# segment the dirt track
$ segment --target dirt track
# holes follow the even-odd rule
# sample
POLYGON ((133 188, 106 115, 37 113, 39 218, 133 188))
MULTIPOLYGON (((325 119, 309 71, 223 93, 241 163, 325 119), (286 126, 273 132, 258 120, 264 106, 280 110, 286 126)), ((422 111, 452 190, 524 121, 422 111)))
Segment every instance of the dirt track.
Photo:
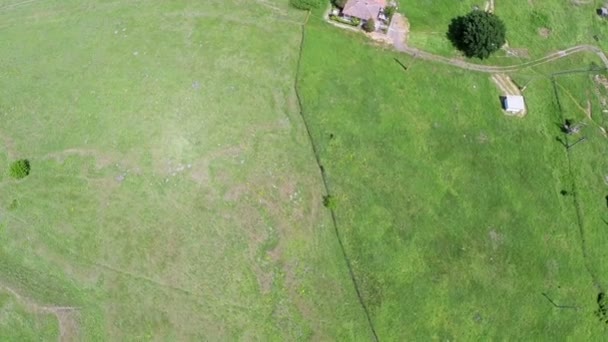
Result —
POLYGON ((59 325, 59 333, 60 331, 59 341, 77 341, 79 334, 79 328, 76 316, 77 314, 77 308, 73 307, 57 306, 43 306, 23 296, 11 288, 4 285, 0 284, 0 289, 3 289, 15 297, 20 302, 31 312, 37 314, 51 314, 57 317, 59 325))
POLYGON ((590 45, 579 45, 552 53, 535 60, 516 65, 506 66, 499 66, 481 65, 467 62, 463 60, 436 55, 408 46, 405 41, 406 30, 404 18, 399 14, 395 14, 392 21, 387 34, 391 39, 396 50, 420 59, 442 63, 469 70, 490 73, 513 72, 527 67, 531 67, 554 61, 576 53, 587 52, 594 53, 598 55, 608 69, 608 58, 600 48, 590 45))
POLYGON ((498 86, 505 95, 521 95, 521 91, 518 88, 507 75, 503 74, 493 74, 491 77, 492 81, 498 86))

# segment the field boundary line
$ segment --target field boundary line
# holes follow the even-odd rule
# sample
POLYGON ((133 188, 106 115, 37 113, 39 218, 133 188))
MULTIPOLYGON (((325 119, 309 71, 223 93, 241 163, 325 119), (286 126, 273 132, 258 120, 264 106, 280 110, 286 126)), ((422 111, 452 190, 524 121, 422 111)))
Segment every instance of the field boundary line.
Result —
MULTIPOLYGON (((318 167, 326 195, 331 196, 327 179, 323 165, 321 164, 320 157, 307 121, 305 117, 301 98, 299 92, 299 81, 303 48, 305 37, 305 24, 301 25, 301 39, 299 47, 294 84, 294 88, 299 109, 299 113, 307 134, 310 145, 318 167)), ((355 291, 360 305, 364 313, 369 326, 370 331, 374 341, 378 342, 379 340, 376 330, 373 324, 369 310, 363 299, 359 284, 355 276, 352 265, 347 253, 339 230, 335 213, 334 208, 328 208, 330 213, 335 234, 351 279, 355 291)), ((308 12, 305 22, 306 24, 311 13, 308 12)))
MULTIPOLYGON (((568 165, 568 172, 571 183, 571 187, 572 198, 576 215, 576 219, 578 228, 582 255, 584 260, 583 263, 594 285, 599 292, 604 292, 604 289, 599 279, 590 264, 584 227, 583 217, 578 198, 576 177, 573 170, 571 152, 568 146, 568 133, 562 133, 564 139, 563 143, 566 150, 565 152, 568 165)), ((555 77, 555 73, 550 78, 551 80, 557 104, 560 122, 561 123, 565 122, 565 118, 562 105, 560 100, 557 83, 555 77)))

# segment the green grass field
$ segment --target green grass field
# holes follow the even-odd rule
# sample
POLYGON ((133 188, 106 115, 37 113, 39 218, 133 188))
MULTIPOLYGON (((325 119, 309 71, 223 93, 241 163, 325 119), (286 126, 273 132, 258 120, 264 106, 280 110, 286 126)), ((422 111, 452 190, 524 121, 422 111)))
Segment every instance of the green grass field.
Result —
MULTIPOLYGON (((585 130, 588 141, 572 149, 573 171, 571 176, 564 147, 557 140, 561 120, 549 75, 556 71, 588 67, 594 58, 580 55, 512 75, 516 81, 529 83, 526 96, 529 113, 524 119, 506 117, 500 108, 498 90, 487 74, 473 73, 446 66, 417 61, 372 47, 360 36, 339 31, 318 22, 308 25, 301 76, 301 89, 306 117, 310 123, 336 202, 336 214, 367 303, 381 340, 454 340, 502 339, 513 340, 600 340, 605 327, 594 314, 598 290, 606 285, 605 258, 606 224, 600 221, 606 209, 603 161, 599 161, 608 142, 591 123, 585 130), (576 180, 578 199, 583 212, 588 258, 583 257, 576 212, 571 196, 559 195, 564 188, 572 193, 572 174, 576 180), (393 59, 397 58, 409 68, 406 73, 393 59), (562 309, 554 307, 547 297, 559 305, 575 307, 562 309), (592 264, 593 276, 586 270, 585 263, 592 264)), ((580 90, 586 83, 564 83, 565 89, 580 90)))
MULTIPOLYGON (((328 215, 322 206, 322 183, 299 114, 294 87, 304 13, 290 9, 285 1, 139 1, 135 2, 50 0, 23 2, 0 1, 0 70, 0 167, 7 170, 9 161, 27 157, 33 166, 30 176, 18 182, 3 174, 1 181, 0 214, 0 286, 12 290, 38 306, 73 306, 78 327, 74 340, 250 340, 351 339, 369 334, 328 215)), ((21 309, 0 317, 0 340, 52 339, 63 327, 21 309)), ((2 301, 2 311, 18 305, 16 297, 2 301)))
POLYGON ((42 312, 33 307, 21 302, 10 293, 1 292, 0 295, 0 311, 0 339, 4 341, 26 341, 43 340, 47 341, 56 339, 59 334, 57 318, 49 313, 42 312))
MULTIPOLYGON (((510 47, 515 49, 519 57, 507 56, 502 50, 487 62, 491 64, 516 64, 532 58, 538 58, 548 53, 580 44, 598 44, 604 48, 608 48, 608 21, 597 16, 596 11, 603 3, 596 1, 561 1, 557 0, 539 1, 515 0, 495 0, 494 12, 505 22, 507 29, 507 40, 510 47)), ((421 49, 448 56, 458 55, 444 35, 452 18, 468 13, 476 6, 483 10, 486 2, 470 0, 457 1, 413 0, 400 0, 401 10, 410 22, 410 44, 421 49)))
MULTIPOLYGON (((608 286, 605 244, 608 240, 608 163, 604 162, 608 138, 602 132, 608 118, 608 89, 602 85, 607 73, 598 71, 553 75, 559 71, 588 69, 600 63, 593 55, 577 55, 510 75, 519 84, 526 84, 527 117, 505 117, 499 106, 500 93, 488 75, 412 59, 369 43, 363 36, 338 29, 290 8, 285 0, 136 1, 130 2, 55 0, 17 2, 0 0, 0 168, 7 170, 12 161, 26 157, 32 164, 31 174, 19 182, 0 172, 0 340, 265 340, 366 341, 373 338, 365 308, 379 340, 603 340, 606 327, 596 316, 598 294, 608 286), (336 237, 331 212, 322 206, 326 191, 314 150, 323 169, 347 262, 336 237), (558 128, 565 118, 586 123, 580 135, 565 137, 558 128), (348 265, 352 267, 363 305, 351 280, 348 265), (567 150, 580 136, 587 139, 567 150), (409 67, 405 73, 395 59, 409 67)), ((523 23, 508 40, 512 47, 526 46, 531 57, 591 40, 588 33, 604 29, 588 4, 573 9, 556 1, 533 5, 553 33, 546 39, 537 35, 538 23, 524 18, 525 6, 497 1, 496 12, 523 23), (579 18, 584 24, 567 33, 567 21, 579 18)), ((454 54, 451 48, 424 31, 443 30, 452 16, 466 13, 472 2, 401 1, 401 9, 411 21, 413 45, 441 54, 454 54)), ((503 63, 498 56, 486 63, 503 63)))

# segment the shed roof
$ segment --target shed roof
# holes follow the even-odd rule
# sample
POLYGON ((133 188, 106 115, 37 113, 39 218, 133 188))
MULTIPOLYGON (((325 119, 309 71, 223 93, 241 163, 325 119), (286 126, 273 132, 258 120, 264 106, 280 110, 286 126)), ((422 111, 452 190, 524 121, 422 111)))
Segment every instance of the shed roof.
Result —
POLYGON ((506 111, 513 112, 517 112, 525 110, 525 104, 523 96, 517 95, 506 95, 504 101, 504 106, 506 111))
POLYGON ((379 13, 383 8, 387 6, 386 0, 348 0, 343 9, 343 13, 349 16, 358 18, 364 20, 371 19, 369 18, 376 19, 379 13))

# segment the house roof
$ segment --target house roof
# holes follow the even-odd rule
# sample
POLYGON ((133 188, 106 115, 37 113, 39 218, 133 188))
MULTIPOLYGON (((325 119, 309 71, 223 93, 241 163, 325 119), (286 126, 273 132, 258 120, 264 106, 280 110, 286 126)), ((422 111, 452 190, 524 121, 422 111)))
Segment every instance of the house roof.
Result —
POLYGON ((512 112, 517 112, 525 110, 525 105, 523 96, 515 95, 507 95, 504 100, 505 110, 512 112))
POLYGON ((365 20, 372 18, 372 19, 376 19, 381 9, 387 6, 386 0, 348 0, 343 9, 343 13, 349 16, 354 17, 365 20))

